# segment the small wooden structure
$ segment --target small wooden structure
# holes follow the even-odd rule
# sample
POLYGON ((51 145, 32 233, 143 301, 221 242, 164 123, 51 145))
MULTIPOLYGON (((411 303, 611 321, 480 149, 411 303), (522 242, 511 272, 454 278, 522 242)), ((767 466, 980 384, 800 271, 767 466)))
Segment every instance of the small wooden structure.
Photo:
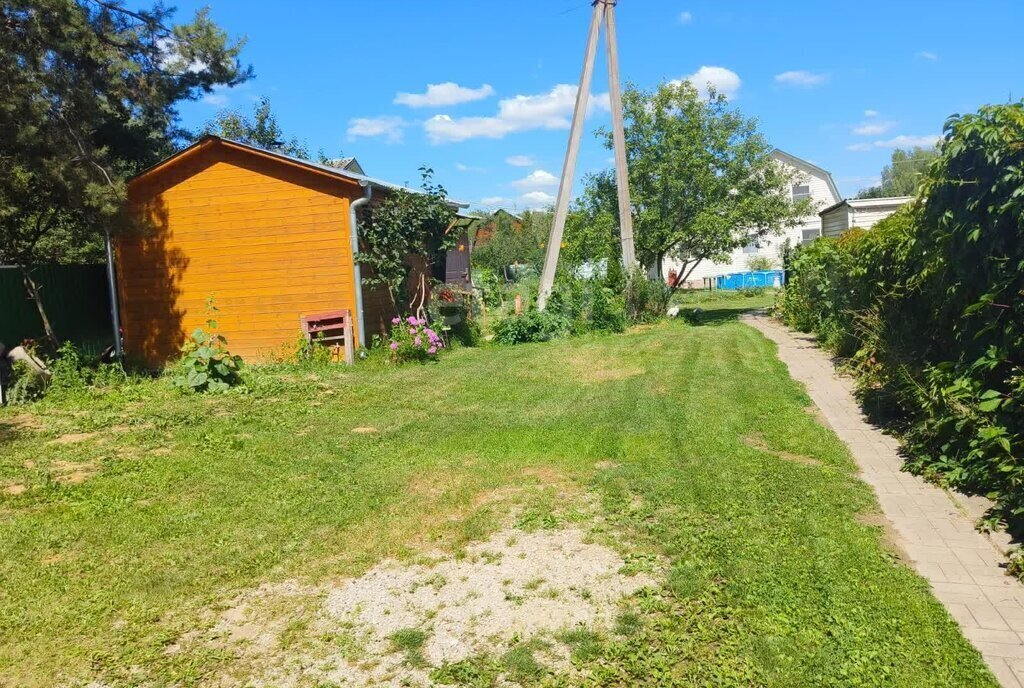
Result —
POLYGON ((366 176, 351 169, 319 164, 210 135, 134 178, 128 183, 129 208, 140 230, 116 237, 117 286, 126 354, 154 368, 177 356, 187 334, 205 323, 207 298, 213 296, 220 311, 218 321, 233 353, 257 360, 270 357, 295 341, 301 314, 348 311, 354 341, 369 341, 369 335, 387 333, 394 311, 387 290, 364 285, 355 264, 351 207, 369 197, 380 198, 398 187, 366 176))
POLYGON ((354 329, 351 310, 340 310, 301 316, 301 324, 303 333, 310 344, 317 344, 330 347, 335 359, 340 358, 343 351, 343 360, 350 365, 354 362, 354 329))

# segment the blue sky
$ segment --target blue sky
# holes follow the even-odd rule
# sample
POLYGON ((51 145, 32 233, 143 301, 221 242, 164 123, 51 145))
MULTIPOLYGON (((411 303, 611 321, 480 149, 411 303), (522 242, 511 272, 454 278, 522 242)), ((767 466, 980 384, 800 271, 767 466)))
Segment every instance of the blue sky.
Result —
MULTIPOLYGON (((248 37, 243 58, 254 66, 257 78, 239 88, 221 91, 182 108, 185 124, 197 128, 224 106, 249 110, 255 97, 267 95, 287 135, 305 140, 313 151, 356 156, 370 175, 398 182, 417 182, 419 166, 430 165, 452 196, 482 206, 519 208, 543 206, 552 200, 562 165, 590 10, 587 0, 434 0, 270 2, 266 0, 203 0, 178 4, 182 21, 200 6, 210 4, 213 18, 232 35, 248 37)), ((1024 55, 1020 50, 1020 27, 1024 26, 1024 3, 1020 0, 979 0, 969 3, 940 0, 865 0, 853 4, 827 0, 812 2, 621 0, 617 11, 622 79, 651 89, 663 81, 691 77, 718 82, 745 114, 757 118, 770 143, 830 170, 846 196, 876 181, 894 146, 935 140, 947 115, 1024 96, 1024 55)), ((609 167, 609 154, 590 132, 609 121, 600 98, 608 89, 602 42, 593 89, 595 97, 578 167, 579 175, 609 167)))

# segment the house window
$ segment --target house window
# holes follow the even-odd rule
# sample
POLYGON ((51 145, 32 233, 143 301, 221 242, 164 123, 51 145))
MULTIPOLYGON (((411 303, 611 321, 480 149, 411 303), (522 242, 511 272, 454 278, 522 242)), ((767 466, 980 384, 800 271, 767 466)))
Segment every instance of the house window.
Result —
POLYGON ((755 254, 759 252, 759 247, 756 241, 753 241, 743 247, 743 254, 755 254))
POLYGON ((794 202, 797 202, 806 199, 811 199, 812 195, 811 194, 810 186, 806 184, 794 184, 792 187, 792 198, 794 202))
POLYGON ((816 229, 806 229, 802 230, 802 243, 808 243, 819 237, 819 229, 815 228, 816 229))

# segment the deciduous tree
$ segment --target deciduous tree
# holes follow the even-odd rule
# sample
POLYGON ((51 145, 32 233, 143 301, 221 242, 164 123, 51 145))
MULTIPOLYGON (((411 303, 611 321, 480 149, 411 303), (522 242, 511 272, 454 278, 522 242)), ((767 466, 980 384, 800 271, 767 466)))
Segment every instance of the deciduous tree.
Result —
POLYGON ((297 138, 285 139, 283 131, 271 109, 269 97, 263 96, 256 103, 251 117, 235 109, 226 109, 221 111, 210 121, 204 127, 202 134, 211 134, 268 150, 273 150, 295 157, 309 159, 308 147, 297 138))
MULTIPOLYGON (((626 145, 629 167, 636 248, 641 261, 661 278, 664 258, 671 255, 683 263, 673 288, 685 282, 693 270, 704 260, 722 258, 733 250, 765 236, 782 232, 810 210, 807 202, 792 203, 788 191, 794 175, 771 156, 773 149, 758 131, 756 122, 730 107, 725 96, 710 89, 706 98, 687 82, 665 84, 653 93, 629 86, 623 94, 626 145)), ((590 177, 589 188, 600 201, 601 209, 617 217, 614 174, 610 171, 590 177)), ((611 132, 600 131, 609 149, 613 148, 611 132)))
POLYGON ((911 196, 915 195, 931 163, 940 156, 935 148, 915 147, 909 150, 897 149, 893 151, 890 164, 883 169, 880 184, 861 191, 858 195, 859 198, 874 198, 898 196, 911 196))

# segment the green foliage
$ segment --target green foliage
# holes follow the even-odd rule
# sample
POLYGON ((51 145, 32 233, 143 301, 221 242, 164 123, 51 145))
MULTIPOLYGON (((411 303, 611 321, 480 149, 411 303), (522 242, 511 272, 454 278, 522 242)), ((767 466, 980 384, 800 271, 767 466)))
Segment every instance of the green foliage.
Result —
POLYGON ((911 150, 895 149, 892 154, 891 161, 882 171, 880 185, 875 186, 865 189, 858 194, 858 198, 875 198, 899 196, 912 196, 916 195, 927 173, 929 167, 939 156, 939 152, 934 148, 915 147, 911 150))
POLYGON ((386 287, 394 300, 411 272, 410 255, 424 259, 431 265, 436 264, 457 241, 457 235, 446 232, 456 215, 449 201, 445 188, 433 182, 433 170, 425 167, 420 169, 422 177, 421 191, 417 192, 399 188, 389 190, 383 197, 369 204, 360 230, 364 248, 357 256, 358 261, 371 269, 363 275, 366 284, 386 287))
POLYGON ((45 377, 37 372, 23 361, 15 361, 12 366, 10 388, 6 391, 8 402, 12 405, 23 405, 41 399, 46 392, 48 383, 45 377))
POLYGON ((548 341, 569 334, 571 322, 561 314, 548 310, 543 311, 531 310, 517 316, 515 315, 503 319, 494 326, 494 341, 499 344, 511 345, 525 343, 548 341))
POLYGON ((549 237, 552 219, 552 213, 540 211, 526 211, 518 219, 505 211, 500 211, 481 219, 477 243, 473 248, 472 260, 475 268, 483 268, 501 276, 516 280, 520 272, 507 271, 508 266, 524 266, 534 273, 539 273, 542 267, 545 253, 545 244, 549 237))
POLYGON ((669 301, 672 295, 672 290, 664 281, 649 279, 646 273, 637 267, 628 277, 625 288, 624 297, 627 317, 633 322, 650 322, 663 318, 666 313, 669 301))
MULTIPOLYGON (((731 107, 724 96, 713 91, 705 98, 686 81, 664 85, 652 93, 631 86, 623 93, 623 101, 636 251, 642 263, 654 267, 660 279, 664 257, 673 256, 682 263, 679 282, 685 280, 695 266, 704 260, 720 258, 760 237, 780 233, 810 211, 809 202, 792 203, 789 188, 794 179, 791 172, 773 158, 771 146, 757 128, 757 123, 731 107)), ((588 178, 589 205, 613 218, 619 217, 614 172, 609 170, 588 178)), ((609 150, 614 145, 610 131, 599 133, 609 150)))
POLYGON ((560 314, 571 323, 571 332, 576 335, 592 331, 603 332, 623 332, 627 324, 624 301, 622 297, 606 286, 603 280, 595 279, 582 280, 563 276, 556 284, 549 299, 546 310, 560 314))
POLYGON ((218 324, 214 317, 219 309, 214 305, 212 297, 207 302, 209 317, 205 328, 197 328, 182 347, 183 355, 171 379, 172 386, 195 393, 211 392, 220 393, 241 384, 242 357, 229 353, 226 338, 217 332, 218 324))
POLYGON ((754 256, 747 260, 747 268, 751 271, 767 271, 776 269, 776 265, 774 260, 767 256, 754 256))
POLYGON ((1024 467, 1018 459, 1024 452, 1024 316, 1021 311, 1024 281, 1024 103, 983 107, 978 113, 950 118, 939 157, 931 166, 921 191, 924 204, 895 214, 869 232, 852 232, 836 240, 819 240, 799 249, 793 259, 792 277, 781 300, 782 315, 792 326, 819 333, 824 344, 849 360, 860 378, 860 394, 871 411, 893 415, 903 424, 909 469, 933 476, 958 489, 989 495, 997 503, 990 522, 1024 518, 1024 467))
POLYGON ((266 150, 272 150, 303 159, 310 158, 307 146, 295 137, 287 140, 271 109, 269 97, 262 96, 253 107, 253 113, 251 117, 237 110, 226 109, 221 111, 205 125, 201 133, 214 135, 254 146, 266 150))

